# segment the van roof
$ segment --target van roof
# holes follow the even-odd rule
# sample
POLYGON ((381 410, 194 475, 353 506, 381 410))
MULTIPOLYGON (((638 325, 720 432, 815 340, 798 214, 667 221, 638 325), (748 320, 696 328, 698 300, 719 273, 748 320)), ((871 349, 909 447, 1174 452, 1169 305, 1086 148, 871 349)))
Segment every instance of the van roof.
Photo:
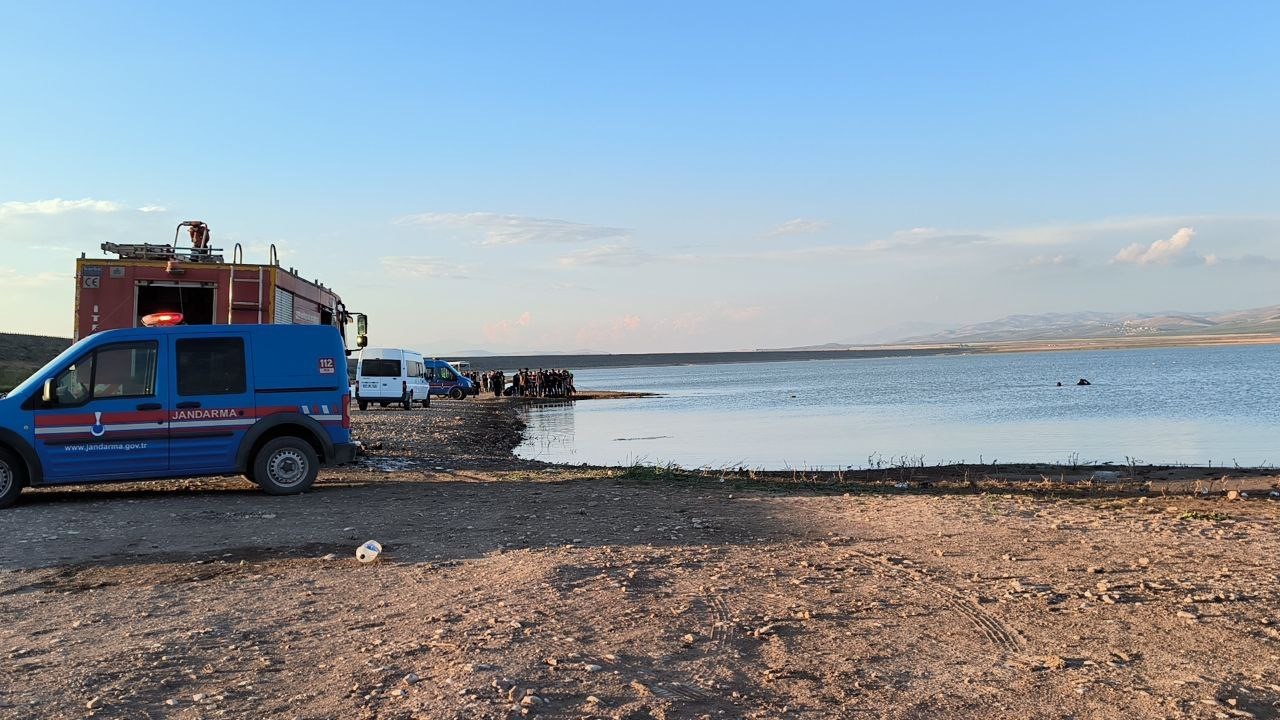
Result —
POLYGON ((384 358, 400 358, 405 355, 409 355, 421 357, 421 354, 416 351, 412 350, 398 348, 376 347, 367 347, 362 349, 360 354, 362 358, 367 357, 371 359, 384 358))

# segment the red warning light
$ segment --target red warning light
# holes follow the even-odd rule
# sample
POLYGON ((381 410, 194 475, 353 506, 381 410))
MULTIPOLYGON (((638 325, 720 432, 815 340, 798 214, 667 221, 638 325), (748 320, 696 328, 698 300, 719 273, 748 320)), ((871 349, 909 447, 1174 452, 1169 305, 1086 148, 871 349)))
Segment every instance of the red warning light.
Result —
POLYGON ((142 318, 142 324, 146 327, 163 327, 181 324, 183 320, 183 313, 162 312, 147 315, 142 318))

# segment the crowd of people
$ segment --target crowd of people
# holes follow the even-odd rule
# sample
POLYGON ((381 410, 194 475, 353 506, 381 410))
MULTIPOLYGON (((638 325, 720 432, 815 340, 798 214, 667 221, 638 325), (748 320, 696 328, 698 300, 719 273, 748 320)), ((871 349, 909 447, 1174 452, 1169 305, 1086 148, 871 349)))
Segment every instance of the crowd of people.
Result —
POLYGON ((565 398, 574 397, 573 372, 562 369, 541 369, 533 370, 525 368, 508 375, 500 370, 481 373, 467 373, 473 382, 477 383, 481 393, 491 393, 495 396, 561 397, 565 398))

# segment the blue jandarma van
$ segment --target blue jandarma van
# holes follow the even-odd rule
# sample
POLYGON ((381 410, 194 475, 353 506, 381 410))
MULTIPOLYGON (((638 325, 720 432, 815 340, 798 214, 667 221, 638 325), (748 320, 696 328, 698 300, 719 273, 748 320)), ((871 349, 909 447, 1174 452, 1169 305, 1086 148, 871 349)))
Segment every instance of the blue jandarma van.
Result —
POLYGON ((472 380, 464 375, 455 367, 447 361, 434 358, 425 361, 427 376, 430 386, 430 394, 435 395, 447 396, 456 400, 462 399, 469 395, 478 395, 478 388, 472 380))
POLYGON ((357 451, 349 433, 349 396, 343 340, 333 327, 294 325, 200 325, 124 329, 101 332, 80 340, 0 400, 0 508, 14 504, 23 486, 243 474, 271 495, 303 492, 313 484, 321 465, 349 462, 357 451))

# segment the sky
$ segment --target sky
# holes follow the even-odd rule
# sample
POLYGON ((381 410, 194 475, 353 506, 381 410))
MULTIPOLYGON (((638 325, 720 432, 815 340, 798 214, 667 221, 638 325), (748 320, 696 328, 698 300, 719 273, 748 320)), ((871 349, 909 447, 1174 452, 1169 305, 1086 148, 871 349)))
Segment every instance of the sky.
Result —
POLYGON ((165 243, 184 218, 209 222, 215 246, 245 245, 247 259, 266 262, 268 245, 279 247, 283 263, 338 290, 349 308, 369 313, 371 345, 410 347, 426 353, 583 351, 618 352, 709 351, 875 341, 1018 313, 1216 311, 1280 304, 1280 42, 1280 5, 1262 2, 1002 3, 749 3, 728 3, 224 3, 11 3, 0 8, 0 331, 71 335, 75 256, 100 256, 104 241, 165 243))

